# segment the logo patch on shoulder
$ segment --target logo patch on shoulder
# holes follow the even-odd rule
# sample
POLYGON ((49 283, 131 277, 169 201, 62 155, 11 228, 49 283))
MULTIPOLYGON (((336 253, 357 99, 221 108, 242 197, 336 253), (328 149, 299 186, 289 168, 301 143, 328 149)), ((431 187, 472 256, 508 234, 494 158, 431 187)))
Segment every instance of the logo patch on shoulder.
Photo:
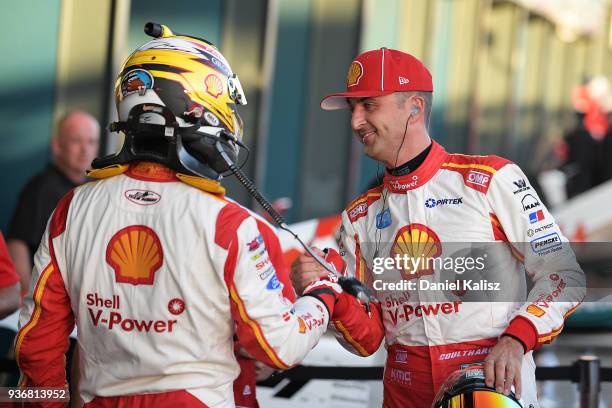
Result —
POLYGON ((487 187, 490 181, 491 177, 491 175, 487 173, 482 172, 475 170, 470 170, 467 175, 466 178, 466 182, 472 184, 478 185, 483 187, 487 187))

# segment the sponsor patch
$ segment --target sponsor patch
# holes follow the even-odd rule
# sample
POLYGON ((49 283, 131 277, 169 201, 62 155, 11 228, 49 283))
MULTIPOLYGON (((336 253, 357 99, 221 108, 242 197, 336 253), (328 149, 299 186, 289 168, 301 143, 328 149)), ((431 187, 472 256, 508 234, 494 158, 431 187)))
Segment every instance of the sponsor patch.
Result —
POLYGON ((353 61, 351 65, 347 74, 347 80, 346 78, 347 87, 351 87, 358 84, 363 75, 363 68, 362 64, 358 61, 353 61))
POLYGON ((552 251, 560 248, 562 244, 559 234, 555 232, 542 236, 530 241, 533 252, 538 254, 543 255, 552 251))
POLYGON ((319 327, 324 326, 325 322, 324 317, 318 318, 313 317, 310 313, 306 313, 298 318, 299 332, 303 334, 311 331, 319 327))
POLYGON ((467 175, 466 180, 467 183, 478 185, 483 187, 487 187, 491 178, 489 174, 474 170, 470 170, 467 175))
POLYGON ((549 229, 553 227, 553 223, 549 223, 549 224, 544 225, 535 229, 530 229, 527 231, 527 235, 530 237, 534 236, 534 235, 549 229))
POLYGON ((185 304, 183 300, 178 298, 173 298, 175 299, 170 300, 168 304, 168 310, 171 314, 176 315, 178 315, 184 312, 185 308, 185 304))
POLYGON ((358 205, 349 212, 349 216, 350 218, 354 218, 361 214, 363 214, 368 211, 367 210, 368 207, 366 203, 362 203, 358 205))
POLYGON ((205 113, 204 111, 204 117, 208 124, 214 127, 218 126, 220 122, 216 115, 208 111, 207 110, 205 113))
POLYGON ((276 274, 273 274, 271 278, 268 282, 266 286, 266 289, 270 290, 274 290, 281 289, 283 285, 282 284, 279 280, 276 274))
POLYGON ((532 304, 527 307, 526 311, 531 314, 537 317, 542 317, 545 313, 541 308, 533 304, 532 304))
POLYGON ((437 206, 448 205, 458 205, 463 203, 462 200, 463 197, 460 197, 456 198, 452 198, 440 199, 428 198, 425 202, 425 206, 428 208, 433 208, 437 206))
POLYGON ((147 71, 143 69, 135 69, 126 73, 123 78, 121 84, 121 93, 123 97, 125 97, 130 94, 138 92, 139 96, 144 96, 147 89, 153 89, 154 80, 153 76, 147 71))
POLYGON ((213 74, 209 74, 205 79, 204 82, 206 89, 207 93, 217 99, 223 92, 223 83, 221 79, 217 75, 213 74))
POLYGON ((416 176, 416 175, 412 177, 412 181, 411 181, 407 183, 402 183, 398 180, 393 179, 389 181, 389 184, 393 191, 403 191, 408 190, 412 188, 415 188, 418 184, 418 176, 416 176))
POLYGON ((259 235, 251 241, 247 243, 247 245, 249 252, 252 252, 257 250, 264 241, 263 238, 263 236, 261 234, 259 235))
POLYGON ((540 202, 532 195, 531 194, 527 194, 521 199, 521 203, 524 211, 528 211, 538 207, 540 206, 540 202))
POLYGON ((137 204, 142 205, 152 205, 157 203, 161 200, 161 196, 159 194, 149 190, 132 189, 125 191, 124 196, 130 201, 137 204))
POLYGON ((402 76, 398 76, 398 80, 400 85, 410 84, 410 80, 409 79, 402 76))
POLYGON ((266 280, 271 274, 275 272, 275 268, 272 266, 269 267, 269 268, 259 274, 260 279, 262 280, 266 280))
POLYGON ((266 257, 266 258, 256 263, 256 268, 258 271, 263 269, 267 267, 272 265, 271 261, 269 257, 266 257))
POLYGON ((123 228, 113 235, 108 244, 106 250, 106 261, 113 269, 115 273, 115 282, 122 283, 128 283, 134 285, 153 285, 155 273, 163 265, 163 250, 159 238, 153 229, 143 225, 134 225, 123 228))
POLYGON ((382 229, 386 228, 392 224, 390 209, 386 208, 385 210, 380 213, 376 215, 376 228, 378 229, 382 229))
POLYGON ((408 359, 407 356, 407 351, 403 350, 396 350, 395 357, 395 362, 398 363, 406 363, 408 359))
POLYGON ((517 188, 517 190, 513 191, 513 194, 518 194, 520 193, 531 189, 531 187, 527 185, 527 183, 524 179, 520 179, 513 182, 513 183, 517 188))
POLYGON ((411 372, 409 371, 399 369, 395 368, 391 368, 389 378, 390 376, 390 380, 396 383, 404 385, 410 385, 411 383, 411 372))
POLYGON ((543 211, 542 210, 538 210, 528 214, 530 224, 533 224, 538 222, 544 220, 545 217, 543 211))

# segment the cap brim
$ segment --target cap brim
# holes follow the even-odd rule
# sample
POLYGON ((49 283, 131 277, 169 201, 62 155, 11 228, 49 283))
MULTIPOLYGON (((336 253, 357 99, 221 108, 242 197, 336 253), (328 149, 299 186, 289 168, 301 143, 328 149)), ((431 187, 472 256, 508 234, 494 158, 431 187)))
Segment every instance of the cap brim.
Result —
POLYGON ((348 103, 347 98, 361 98, 381 96, 395 92, 396 91, 386 91, 376 90, 374 91, 357 91, 353 92, 349 91, 346 92, 329 94, 321 100, 320 105, 322 109, 327 110, 347 109, 351 107, 348 103))

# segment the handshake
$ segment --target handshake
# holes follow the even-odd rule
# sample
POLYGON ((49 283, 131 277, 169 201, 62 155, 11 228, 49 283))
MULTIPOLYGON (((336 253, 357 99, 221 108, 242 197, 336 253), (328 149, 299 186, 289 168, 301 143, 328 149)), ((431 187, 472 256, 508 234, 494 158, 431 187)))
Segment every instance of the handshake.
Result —
POLYGON ((326 269, 313 257, 308 254, 302 255, 296 259, 292 265, 290 276, 294 287, 298 295, 314 297, 324 303, 328 311, 330 318, 334 313, 334 307, 338 313, 338 305, 347 305, 347 302, 339 302, 345 294, 352 295, 361 301, 370 315, 370 310, 369 301, 373 300, 367 288, 355 278, 349 278, 342 276, 345 272, 345 264, 338 252, 333 249, 327 249, 321 252, 318 248, 313 248, 316 254, 326 261, 338 274, 333 274, 326 269))

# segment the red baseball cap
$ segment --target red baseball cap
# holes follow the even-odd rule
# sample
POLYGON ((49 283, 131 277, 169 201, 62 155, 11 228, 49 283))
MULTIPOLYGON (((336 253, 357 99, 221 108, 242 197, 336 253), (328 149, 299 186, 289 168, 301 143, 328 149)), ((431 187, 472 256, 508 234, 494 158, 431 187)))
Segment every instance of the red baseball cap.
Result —
POLYGON ((354 97, 369 97, 380 96, 396 92, 416 91, 433 92, 432 76, 423 63, 410 54, 400 51, 383 47, 376 50, 367 51, 361 54, 352 62, 347 75, 346 92, 336 93, 325 96, 320 104, 322 109, 329 110, 348 108, 347 98, 354 97))

